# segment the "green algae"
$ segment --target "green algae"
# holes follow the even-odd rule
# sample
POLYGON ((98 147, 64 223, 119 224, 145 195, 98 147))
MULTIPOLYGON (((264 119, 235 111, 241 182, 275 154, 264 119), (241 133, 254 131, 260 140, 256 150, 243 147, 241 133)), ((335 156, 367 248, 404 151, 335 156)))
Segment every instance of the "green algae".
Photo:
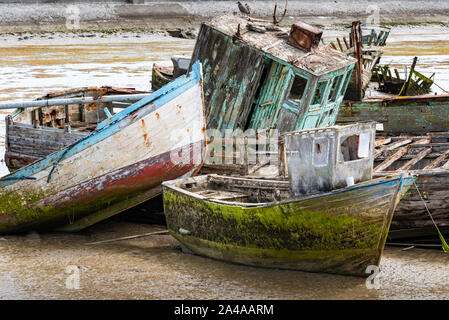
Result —
POLYGON ((305 249, 322 250, 331 250, 376 248, 380 236, 383 223, 371 223, 366 219, 345 213, 339 214, 331 213, 323 207, 319 210, 307 210, 294 203, 290 203, 273 206, 244 207, 227 205, 191 198, 165 189, 164 194, 164 203, 167 219, 167 223, 173 220, 185 229, 191 228, 192 232, 202 239, 211 240, 237 246, 270 248, 275 250, 288 249, 301 250, 305 249), (187 208, 191 208, 188 214, 181 214, 187 208))

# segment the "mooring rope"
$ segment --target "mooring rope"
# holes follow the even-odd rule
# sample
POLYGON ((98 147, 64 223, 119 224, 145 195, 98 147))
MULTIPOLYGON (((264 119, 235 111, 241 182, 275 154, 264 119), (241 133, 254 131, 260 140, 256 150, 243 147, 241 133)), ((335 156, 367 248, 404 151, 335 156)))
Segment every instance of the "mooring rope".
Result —
POLYGON ((444 91, 444 92, 449 94, 449 92, 444 89, 434 82, 433 84, 439 88, 444 91))
POLYGON ((413 182, 416 189, 422 201, 423 202, 427 212, 431 219, 439 235, 440 239, 442 243, 442 247, 444 252, 447 253, 449 252, 449 246, 446 242, 444 238, 434 220, 428 208, 426 203, 421 194, 415 181, 415 179, 413 182))

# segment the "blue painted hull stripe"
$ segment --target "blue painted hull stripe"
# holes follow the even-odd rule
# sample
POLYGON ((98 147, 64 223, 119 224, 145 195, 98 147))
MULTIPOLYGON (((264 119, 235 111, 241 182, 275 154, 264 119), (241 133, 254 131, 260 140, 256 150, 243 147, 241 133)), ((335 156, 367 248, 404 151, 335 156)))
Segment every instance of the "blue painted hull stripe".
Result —
POLYGON ((196 85, 202 78, 202 69, 201 65, 198 61, 192 66, 192 70, 188 77, 182 76, 174 80, 148 96, 138 101, 110 118, 105 120, 98 124, 96 131, 90 135, 59 151, 50 155, 39 161, 31 164, 15 172, 4 177, 6 179, 0 182, 0 188, 2 188, 34 175, 39 172, 51 166, 56 162, 66 159, 88 148, 105 139, 146 115, 155 111, 184 92, 196 85), (144 113, 132 121, 122 121, 133 113, 146 106, 152 103, 144 113))

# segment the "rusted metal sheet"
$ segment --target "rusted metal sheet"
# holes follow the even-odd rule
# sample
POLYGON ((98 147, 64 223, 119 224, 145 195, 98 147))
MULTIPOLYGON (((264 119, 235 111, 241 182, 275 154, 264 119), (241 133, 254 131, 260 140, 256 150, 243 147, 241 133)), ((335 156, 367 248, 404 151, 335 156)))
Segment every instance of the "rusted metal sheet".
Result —
POLYGON ((322 35, 323 31, 320 29, 301 22, 296 22, 298 23, 293 24, 290 31, 289 38, 289 43, 295 47, 307 51, 305 52, 310 52, 312 48, 316 47, 319 45, 322 35))
POLYGON ((83 228, 157 195, 162 181, 196 173, 203 162, 205 151, 205 130, 204 107, 202 96, 202 74, 201 65, 197 63, 188 77, 179 78, 159 91, 141 100, 119 113, 99 124, 95 132, 71 145, 45 158, 0 179, 0 233, 7 233, 33 229, 51 229, 68 225, 64 230, 76 231, 83 228))

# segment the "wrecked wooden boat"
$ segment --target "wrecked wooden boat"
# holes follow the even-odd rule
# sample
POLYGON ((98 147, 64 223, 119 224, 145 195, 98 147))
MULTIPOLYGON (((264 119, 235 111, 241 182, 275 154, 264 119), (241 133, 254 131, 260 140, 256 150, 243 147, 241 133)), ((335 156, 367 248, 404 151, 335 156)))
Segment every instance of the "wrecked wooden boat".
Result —
POLYGON ((412 186, 397 207, 392 223, 389 239, 394 240, 405 238, 418 238, 433 235, 438 236, 434 223, 444 233, 448 234, 449 220, 449 132, 441 133, 436 132, 420 136, 406 136, 380 137, 376 139, 375 163, 374 176, 382 176, 404 172, 409 172, 418 176, 416 186, 412 186))
POLYGON ((375 68, 379 62, 383 53, 383 48, 386 44, 387 39, 391 30, 388 28, 362 23, 356 20, 352 25, 349 37, 349 42, 344 36, 342 41, 337 37, 338 48, 332 41, 331 46, 353 57, 357 60, 345 96, 345 100, 358 101, 362 100, 369 85, 375 68))
POLYGON ((151 93, 140 91, 131 88, 121 88, 102 86, 104 87, 84 87, 52 92, 38 98, 25 106, 21 103, 11 103, 4 107, 20 106, 6 117, 5 152, 5 163, 10 171, 16 170, 30 163, 43 158, 83 138, 93 132, 98 124, 107 118, 106 107, 108 114, 114 115, 114 108, 123 108, 151 93))
POLYGON ((188 57, 176 56, 171 57, 172 66, 167 66, 155 63, 153 65, 152 72, 152 76, 151 87, 154 92, 174 79, 178 77, 187 73, 190 62, 190 58, 188 57))
POLYGON ((143 202, 161 193, 161 181, 189 176, 197 172, 203 161, 205 146, 205 128, 201 65, 196 63, 189 75, 181 77, 98 124, 94 132, 72 144, 7 176, 0 178, 0 233, 8 233, 32 230, 43 230, 54 229, 64 231, 77 231, 143 202))
POLYGON ((368 97, 359 102, 355 102, 345 101, 341 107, 336 122, 342 124, 363 121, 378 121, 381 125, 381 130, 383 135, 399 135, 403 134, 422 135, 431 132, 444 132, 449 131, 449 95, 425 95, 421 96, 393 97, 368 97))
POLYGON ((254 266, 365 276, 368 265, 379 265, 394 209, 415 178, 408 175, 395 175, 372 179, 373 156, 375 124, 366 124, 299 131, 285 134, 285 151, 288 169, 288 181, 281 176, 276 179, 253 178, 241 176, 226 176, 211 174, 163 182, 164 209, 169 232, 188 250, 200 255, 224 261, 254 266))
POLYGON ((215 18, 201 25, 192 56, 192 61, 202 61, 205 70, 204 83, 207 128, 220 130, 262 130, 277 129, 280 133, 303 129, 328 126, 334 124, 355 63, 354 59, 320 42, 323 31, 300 22, 293 24, 291 29, 283 29, 270 22, 255 22, 248 18, 227 15, 215 18))
POLYGON ((417 57, 415 57, 408 73, 406 72, 404 79, 401 78, 399 71, 395 68, 391 68, 390 65, 377 65, 373 71, 373 76, 371 79, 372 82, 377 82, 378 86, 377 90, 381 92, 402 96, 414 96, 427 94, 431 92, 431 88, 434 82, 433 79, 435 73, 434 73, 428 77, 419 72, 415 69, 417 61, 417 57))

